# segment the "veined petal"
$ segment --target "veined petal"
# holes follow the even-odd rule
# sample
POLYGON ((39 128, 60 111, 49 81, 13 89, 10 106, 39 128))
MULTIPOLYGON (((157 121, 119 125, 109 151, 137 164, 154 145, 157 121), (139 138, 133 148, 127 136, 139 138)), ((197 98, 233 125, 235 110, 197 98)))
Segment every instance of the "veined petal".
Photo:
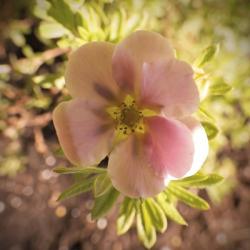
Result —
POLYGON ((93 100, 93 99, 97 102, 104 104, 111 102, 115 102, 117 97, 118 91, 118 87, 113 78, 112 73, 112 56, 114 48, 113 44, 106 42, 92 42, 82 46, 70 55, 68 64, 66 68, 65 81, 66 79, 66 85, 70 93, 74 97, 80 97, 86 100, 93 100))
POLYGON ((148 126, 148 130, 145 136, 144 145, 145 154, 148 158, 155 173, 166 178, 169 175, 179 178, 185 175, 190 169, 192 165, 194 153, 194 146, 191 133, 187 126, 177 120, 172 119, 168 119, 164 117, 154 116, 145 119, 146 125, 148 126))
POLYGON ((198 90, 193 79, 193 72, 191 67, 187 63, 174 59, 170 61, 165 60, 165 61, 150 63, 144 63, 143 68, 143 77, 144 77, 141 89, 141 94, 140 101, 143 105, 148 106, 162 107, 165 115, 175 117, 180 117, 191 114, 193 112, 198 108, 199 100, 199 95, 198 90))
POLYGON ((108 173, 111 179, 113 186, 119 191, 125 195, 131 197, 142 197, 144 198, 156 195, 162 191, 165 187, 165 182, 164 178, 156 175, 148 160, 145 156, 143 147, 141 139, 137 137, 131 135, 124 141, 119 144, 115 148, 111 153, 109 158, 108 169, 108 173))
POLYGON ((181 120, 190 130, 191 131, 194 145, 194 153, 193 162, 190 170, 186 173, 184 177, 192 176, 200 170, 208 155, 209 147, 207 135, 204 128, 202 126, 199 121, 192 117, 188 117, 186 118, 181 120))
POLYGON ((113 56, 113 74, 116 81, 119 86, 124 90, 130 92, 138 88, 142 79, 142 67, 144 63, 150 63, 163 60, 170 60, 174 57, 173 52, 168 42, 164 37, 159 34, 153 32, 143 31, 137 31, 132 34, 125 39, 119 44, 115 48, 113 56))
POLYGON ((53 113, 53 119, 56 131, 61 145, 67 158, 74 164, 88 165, 93 165, 98 164, 101 160, 107 156, 111 148, 114 137, 114 128, 111 121, 106 113, 102 111, 99 106, 90 102, 80 99, 75 99, 71 101, 62 103, 57 106, 53 113))

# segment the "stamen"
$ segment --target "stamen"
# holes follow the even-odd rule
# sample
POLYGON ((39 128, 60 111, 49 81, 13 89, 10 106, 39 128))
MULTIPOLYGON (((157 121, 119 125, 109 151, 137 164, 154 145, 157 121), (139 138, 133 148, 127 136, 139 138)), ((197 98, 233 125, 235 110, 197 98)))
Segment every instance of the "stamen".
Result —
POLYGON ((134 133, 143 133, 145 132, 143 120, 144 116, 144 110, 139 110, 133 97, 129 95, 127 95, 124 100, 119 106, 111 107, 107 108, 107 112, 116 122, 116 136, 118 140, 122 140, 122 139, 127 137, 129 134, 134 133))

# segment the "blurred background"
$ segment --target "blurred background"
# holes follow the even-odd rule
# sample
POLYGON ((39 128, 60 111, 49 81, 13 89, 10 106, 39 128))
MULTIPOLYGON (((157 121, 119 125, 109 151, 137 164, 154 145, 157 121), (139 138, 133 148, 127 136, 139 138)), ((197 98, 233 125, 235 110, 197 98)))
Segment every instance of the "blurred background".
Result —
POLYGON ((137 29, 153 30, 161 33, 170 40, 179 58, 193 64, 205 48, 214 43, 218 50, 215 57, 200 69, 204 77, 197 82, 203 96, 202 106, 203 114, 212 120, 208 129, 211 134, 209 158, 204 167, 204 171, 218 173, 225 178, 223 182, 200 193, 212 205, 208 212, 200 212, 182 205, 177 206, 189 224, 188 228, 169 221, 167 232, 158 236, 157 244, 152 248, 159 250, 211 250, 250 250, 250 80, 250 2, 246 0, 177 0, 173 1, 153 0, 95 0, 89 1, 85 0, 0 0, 0 250, 83 250, 100 249, 105 250, 144 249, 138 240, 134 228, 122 237, 117 237, 115 221, 117 211, 115 207, 107 216, 96 221, 91 221, 90 210, 93 205, 91 195, 83 195, 58 204, 56 200, 61 192, 72 183, 72 178, 67 176, 59 176, 52 171, 55 166, 70 166, 58 144, 50 113, 58 103, 69 98, 63 76, 68 53, 86 42, 95 41, 109 41, 116 43, 137 29), (232 89, 228 92, 213 87, 219 82, 228 84, 232 89))

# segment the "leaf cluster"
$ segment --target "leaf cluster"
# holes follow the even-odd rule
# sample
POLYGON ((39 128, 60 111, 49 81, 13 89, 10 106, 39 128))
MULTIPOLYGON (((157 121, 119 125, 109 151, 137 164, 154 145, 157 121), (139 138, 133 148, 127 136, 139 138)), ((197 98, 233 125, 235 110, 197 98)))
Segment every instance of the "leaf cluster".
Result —
POLYGON ((39 28, 39 32, 41 39, 47 40, 50 39, 57 39, 57 45, 62 48, 69 47, 78 47, 83 44, 90 41, 104 41, 117 42, 125 37, 132 32, 138 29, 158 30, 160 26, 160 19, 164 13, 162 11, 164 4, 161 0, 146 1, 146 0, 136 2, 127 0, 125 1, 86 1, 64 0, 47 0, 42 6, 37 4, 34 12, 36 16, 42 19, 39 28))
POLYGON ((176 207, 177 200, 191 207, 202 210, 206 210, 209 209, 209 204, 202 198, 192 192, 186 189, 190 187, 203 188, 216 184, 222 180, 221 176, 214 174, 207 175, 201 174, 197 174, 177 181, 172 181, 164 191, 155 197, 144 199, 146 200, 138 199, 132 199, 125 196, 123 203, 121 204, 120 211, 117 221, 117 231, 119 236, 127 232, 132 227, 134 220, 137 228, 137 233, 139 238, 146 248, 150 248, 155 244, 157 237, 157 232, 164 233, 167 228, 167 220, 169 219, 181 225, 187 225, 187 223, 176 207))
POLYGON ((199 89, 201 100, 200 106, 197 115, 203 126, 206 131, 209 140, 215 138, 219 132, 219 129, 213 116, 208 112, 204 106, 205 101, 216 96, 223 96, 233 88, 223 80, 220 76, 219 78, 211 79, 210 73, 205 72, 204 67, 212 61, 219 53, 220 48, 219 44, 215 44, 208 47, 202 51, 195 61, 193 66, 195 74, 195 80, 199 89))
MULTIPOLYGON (((207 175, 198 173, 199 174, 179 180, 171 181, 167 188, 157 196, 145 199, 133 199, 128 197, 124 197, 122 202, 117 220, 117 231, 118 235, 124 234, 131 228, 134 223, 136 224, 137 232, 139 238, 146 248, 150 248, 155 244, 157 237, 157 233, 163 233, 167 230, 168 219, 172 220, 181 225, 187 225, 187 223, 176 207, 177 202, 179 201, 191 207, 202 210, 206 210, 209 209, 209 204, 202 198, 187 189, 190 188, 205 188, 213 185, 221 181, 222 177, 216 174, 211 174, 207 175)), ((94 206, 91 213, 93 219, 97 219, 106 215, 112 208, 120 194, 113 186, 107 173, 106 169, 97 167, 89 167, 85 168, 79 167, 68 168, 60 167, 53 170, 57 173, 64 174, 78 174, 78 181, 66 190, 59 196, 59 200, 64 200, 89 191, 92 191, 94 196, 94 206)))

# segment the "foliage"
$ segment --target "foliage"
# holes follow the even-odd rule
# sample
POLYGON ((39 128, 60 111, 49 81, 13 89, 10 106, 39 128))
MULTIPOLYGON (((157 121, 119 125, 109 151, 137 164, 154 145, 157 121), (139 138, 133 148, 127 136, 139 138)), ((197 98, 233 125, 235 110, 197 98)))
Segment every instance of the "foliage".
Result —
MULTIPOLYGON (((208 204, 204 199, 186 189, 193 187, 204 188, 219 183, 223 178, 216 174, 205 175, 199 173, 193 176, 185 178, 181 180, 171 181, 167 188, 165 190, 155 197, 144 199, 132 199, 128 197, 123 197, 123 200, 120 205, 120 209, 117 221, 117 232, 119 236, 127 232, 133 226, 134 220, 136 223, 138 236, 146 248, 150 248, 156 243, 156 232, 163 233, 166 231, 168 218, 182 225, 187 225, 187 223, 175 206, 176 202, 180 201, 189 206, 197 209, 204 210, 210 209, 208 204)), ((74 168, 55 168, 56 173, 73 174, 77 173, 82 176, 81 181, 73 185, 66 190, 59 196, 59 200, 66 199, 92 190, 95 200, 94 206, 91 213, 93 219, 96 219, 106 215, 113 206, 119 196, 119 192, 112 187, 111 182, 107 174, 105 169, 96 167, 82 168, 76 167, 74 172, 74 168)))
POLYGON ((165 4, 161 0, 147 1, 81 1, 51 0, 46 1, 37 1, 41 3, 35 6, 35 15, 44 20, 40 23, 39 30, 39 34, 42 39, 57 39, 56 44, 62 48, 69 47, 74 48, 91 41, 104 41, 117 42, 135 30, 138 29, 158 30, 160 24, 158 20, 160 18, 164 15, 163 9, 165 4))
POLYGON ((217 202, 235 185, 235 168, 236 162, 223 153, 223 149, 227 147, 236 150, 243 148, 248 144, 250 139, 249 107, 249 80, 248 73, 250 69, 249 56, 249 33, 250 27, 247 16, 247 10, 250 5, 244 1, 205 1, 201 2, 197 1, 168 1, 168 9, 170 14, 167 18, 168 23, 172 23, 166 29, 167 34, 177 45, 176 41, 181 41, 181 45, 176 48, 178 52, 178 56, 196 64, 195 71, 198 77, 196 81, 200 89, 201 97, 202 101, 198 115, 205 125, 207 131, 210 138, 217 134, 216 138, 210 142, 210 152, 209 157, 202 171, 209 172, 215 171, 225 176, 225 181, 221 184, 207 189, 211 198, 217 202), (203 64, 208 58, 212 59, 209 63, 203 64), (197 67, 202 65, 202 69, 197 67), (203 54, 199 55, 202 50, 203 54))

